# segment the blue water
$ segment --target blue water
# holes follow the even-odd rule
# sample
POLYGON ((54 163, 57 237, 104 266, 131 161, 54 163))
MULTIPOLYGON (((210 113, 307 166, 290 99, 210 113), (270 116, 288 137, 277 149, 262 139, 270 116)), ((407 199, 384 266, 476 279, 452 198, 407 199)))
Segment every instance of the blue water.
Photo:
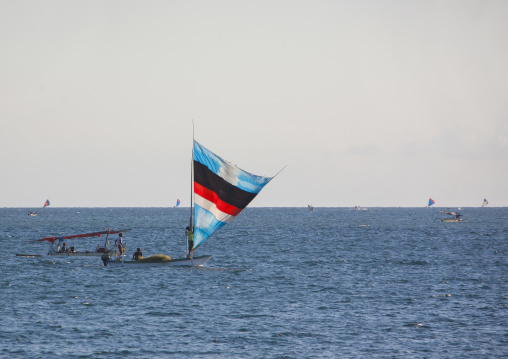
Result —
MULTIPOLYGON (((107 229, 133 228, 125 234, 128 255, 141 247, 145 256, 159 253, 180 256, 184 251, 185 230, 190 210, 183 208, 45 208, 38 217, 27 216, 28 209, 0 209, 0 241, 3 253, 0 257, 0 357, 11 358, 414 358, 495 358, 508 357, 508 208, 463 208, 466 223, 444 223, 434 220, 441 215, 438 208, 375 208, 360 212, 345 208, 317 208, 314 213, 302 208, 249 208, 197 250, 197 254, 210 254, 214 257, 202 268, 151 267, 147 268, 104 267, 98 258, 15 257, 15 253, 46 254, 48 244, 27 241, 49 235, 82 233, 107 229)), ((79 250, 93 249, 103 238, 67 241, 79 250)))

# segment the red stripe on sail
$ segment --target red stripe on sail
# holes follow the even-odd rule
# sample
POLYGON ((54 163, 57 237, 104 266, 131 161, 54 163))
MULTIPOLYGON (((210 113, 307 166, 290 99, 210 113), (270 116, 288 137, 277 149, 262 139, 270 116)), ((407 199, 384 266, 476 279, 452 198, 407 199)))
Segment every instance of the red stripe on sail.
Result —
POLYGON ((225 213, 230 215, 235 216, 241 212, 242 210, 221 200, 216 193, 199 184, 196 182, 194 182, 194 193, 206 199, 211 202, 215 203, 216 207, 221 211, 225 213))

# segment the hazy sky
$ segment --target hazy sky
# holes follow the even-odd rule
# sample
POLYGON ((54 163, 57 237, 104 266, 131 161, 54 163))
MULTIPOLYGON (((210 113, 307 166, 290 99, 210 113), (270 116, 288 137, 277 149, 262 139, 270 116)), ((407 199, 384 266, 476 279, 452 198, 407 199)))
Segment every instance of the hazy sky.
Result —
POLYGON ((192 123, 194 119, 196 140, 223 158, 254 174, 270 176, 287 166, 254 200, 252 206, 424 206, 431 196, 438 206, 480 206, 485 196, 492 206, 508 206, 508 1, 406 1, 272 1, 38 1, 0 0, 0 207, 40 207, 48 198, 54 207, 174 206, 178 197, 184 206, 189 206, 192 123))

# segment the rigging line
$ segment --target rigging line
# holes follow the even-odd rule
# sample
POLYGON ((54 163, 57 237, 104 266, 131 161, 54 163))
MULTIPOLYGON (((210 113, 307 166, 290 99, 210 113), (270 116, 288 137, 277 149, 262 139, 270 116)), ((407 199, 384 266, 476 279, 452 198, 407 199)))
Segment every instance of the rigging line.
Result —
POLYGON ((285 166, 274 175, 270 180, 270 181, 274 179, 277 175, 283 171, 288 165, 285 166))

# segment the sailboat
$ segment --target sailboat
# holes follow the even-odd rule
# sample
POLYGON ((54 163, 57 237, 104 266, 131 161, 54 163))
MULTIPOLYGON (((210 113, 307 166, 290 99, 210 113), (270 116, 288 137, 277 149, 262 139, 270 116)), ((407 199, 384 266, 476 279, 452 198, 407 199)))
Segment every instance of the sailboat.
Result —
POLYGON ((191 206, 186 255, 185 257, 175 259, 166 255, 155 255, 133 261, 111 257, 111 261, 104 261, 104 265, 115 264, 125 266, 156 265, 202 266, 213 256, 209 255, 194 256, 195 250, 202 245, 213 235, 237 216, 259 193, 274 177, 259 176, 245 171, 221 158, 194 140, 193 144, 191 174, 191 206))
POLYGON ((450 209, 446 210, 448 211, 439 211, 443 213, 443 218, 437 218, 434 220, 440 220, 443 222, 449 223, 452 222, 463 222, 462 215, 458 211, 456 212, 450 211, 450 209))
POLYGON ((435 204, 435 201, 431 198, 429 198, 428 205, 427 207, 430 207, 435 204))
MULTIPOLYGON (((109 248, 109 235, 114 234, 121 233, 131 230, 129 229, 119 230, 115 231, 108 229, 106 231, 60 236, 53 236, 35 240, 35 241, 40 242, 46 241, 50 243, 50 247, 47 255, 52 256, 63 256, 67 257, 69 256, 92 257, 100 257, 105 254, 113 253, 113 250, 109 248), (94 250, 88 251, 76 251, 74 246, 67 247, 65 240, 80 238, 100 237, 106 233, 106 237, 103 248, 99 244, 94 250)), ((42 255, 20 254, 16 254, 16 256, 27 257, 37 257, 42 255)))
MULTIPOLYGON (((35 211, 31 211, 27 213, 29 214, 27 215, 32 216, 36 216, 39 214, 35 211)), ((47 201, 45 202, 42 208, 48 207, 50 204, 49 200, 45 200, 47 201)))
POLYGON ((486 198, 484 198, 482 206, 482 208, 486 206, 487 204, 488 206, 488 202, 486 198))

